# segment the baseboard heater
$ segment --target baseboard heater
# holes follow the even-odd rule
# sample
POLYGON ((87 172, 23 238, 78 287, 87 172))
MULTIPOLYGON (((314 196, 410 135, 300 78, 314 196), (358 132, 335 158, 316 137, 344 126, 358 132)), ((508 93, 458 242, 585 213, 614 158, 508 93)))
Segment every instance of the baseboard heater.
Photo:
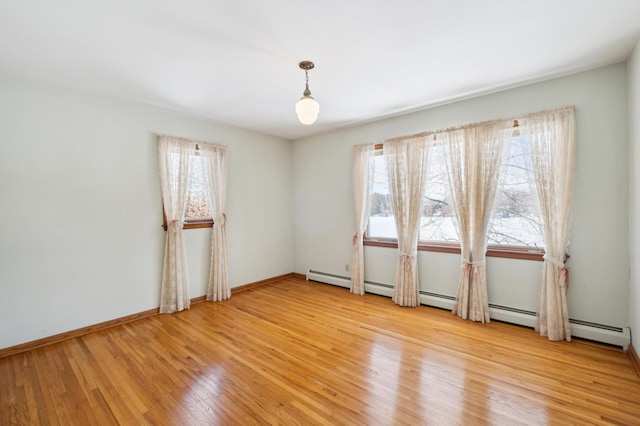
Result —
MULTIPOLYGON (((578 320, 570 319, 572 336, 622 347, 626 351, 630 343, 630 329, 626 327, 617 327, 578 320)), ((491 319, 533 328, 537 317, 535 312, 500 305, 490 304, 489 307, 491 319)), ((306 275, 306 280, 350 288, 350 278, 343 276, 309 269, 306 275)), ((451 310, 456 297, 424 291, 420 291, 420 304, 451 310)), ((389 297, 393 296, 393 286, 386 284, 365 280, 365 292, 389 297)))

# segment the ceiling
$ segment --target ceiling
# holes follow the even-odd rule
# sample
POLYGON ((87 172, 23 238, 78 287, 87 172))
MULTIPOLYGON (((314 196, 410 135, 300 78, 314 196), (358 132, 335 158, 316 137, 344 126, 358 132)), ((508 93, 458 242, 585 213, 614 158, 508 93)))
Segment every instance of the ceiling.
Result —
POLYGON ((164 107, 187 114, 289 139, 294 139, 460 99, 626 60, 640 36, 640 0, 448 0, 228 0, 120 0, 98 1, 76 0, 5 0, 0 3, 0 70, 89 92, 164 107), (308 127, 298 124, 293 107, 304 91, 304 72, 297 67, 301 60, 312 60, 317 67, 309 73, 311 92, 321 106, 317 123, 308 127))

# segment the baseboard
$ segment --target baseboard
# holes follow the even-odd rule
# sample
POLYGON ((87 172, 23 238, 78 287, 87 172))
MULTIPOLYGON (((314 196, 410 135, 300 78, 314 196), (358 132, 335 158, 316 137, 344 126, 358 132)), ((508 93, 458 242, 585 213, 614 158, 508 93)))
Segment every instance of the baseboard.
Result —
MULTIPOLYGON (((630 342, 630 331, 627 326, 622 328, 570 319, 572 336, 622 347, 626 351, 630 342)), ((490 315, 492 319, 514 324, 534 328, 536 321, 536 313, 505 306, 489 304, 490 315)), ((306 277, 308 280, 350 288, 350 277, 314 270, 309 270, 306 277)), ((455 298, 451 296, 420 291, 420 304, 449 310, 453 309, 455 298)), ((365 281, 365 292, 389 297, 393 296, 393 286, 369 281, 365 281)))
POLYGON ((195 297, 197 298, 192 298, 190 301, 190 305, 192 305, 204 302, 206 301, 206 297, 204 294, 203 296, 195 297))
MULTIPOLYGON (((159 307, 156 308, 122 317, 58 334, 31 341, 6 348, 0 349, 0 359, 6 357, 18 354, 67 340, 83 336, 88 334, 131 322, 157 315, 159 314, 159 307)), ((286 278, 293 277, 295 273, 290 273, 278 276, 236 287, 231 289, 232 295, 243 291, 248 290, 286 278)), ((191 299, 191 305, 202 303, 206 300, 206 296, 200 296, 191 299)))
POLYGON ((232 288, 231 291, 232 295, 248 290, 268 284, 281 280, 289 278, 294 277, 294 273, 289 273, 273 277, 263 280, 258 281, 248 284, 232 288))
POLYGON ((129 315, 111 320, 88 326, 66 332, 9 347, 0 350, 0 359, 9 356, 14 355, 71 339, 83 336, 88 334, 131 322, 141 319, 157 315, 159 312, 159 308, 155 308, 149 310, 129 315))
POLYGON ((632 364, 634 367, 639 377, 640 375, 640 359, 632 344, 630 344, 627 352, 632 364))

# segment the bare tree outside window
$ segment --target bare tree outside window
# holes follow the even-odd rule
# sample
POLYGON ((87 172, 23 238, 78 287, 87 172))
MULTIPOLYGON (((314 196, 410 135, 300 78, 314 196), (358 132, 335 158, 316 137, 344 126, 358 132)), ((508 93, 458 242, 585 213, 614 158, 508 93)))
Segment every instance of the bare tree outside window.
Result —
POLYGON ((542 223, 537 205, 533 174, 533 167, 531 153, 528 138, 517 136, 508 141, 504 150, 496 196, 488 231, 488 244, 498 245, 519 246, 542 248, 543 242, 542 223))
POLYGON ((458 242, 459 238, 455 224, 456 217, 451 204, 451 197, 450 184, 446 166, 446 146, 440 142, 430 147, 427 162, 427 180, 424 199, 424 204, 420 230, 420 241, 454 242, 458 242))

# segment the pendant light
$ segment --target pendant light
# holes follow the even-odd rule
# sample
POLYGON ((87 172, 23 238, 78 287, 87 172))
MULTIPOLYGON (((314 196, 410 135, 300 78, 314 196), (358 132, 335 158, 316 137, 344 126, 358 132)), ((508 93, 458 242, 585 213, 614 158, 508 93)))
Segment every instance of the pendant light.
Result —
POLYGON ((299 67, 305 71, 305 89, 303 93, 303 97, 297 102, 295 108, 298 119, 303 125, 312 125, 317 119, 319 109, 319 105, 311 95, 308 82, 308 71, 314 68, 313 62, 307 61, 303 61, 299 63, 299 67))

